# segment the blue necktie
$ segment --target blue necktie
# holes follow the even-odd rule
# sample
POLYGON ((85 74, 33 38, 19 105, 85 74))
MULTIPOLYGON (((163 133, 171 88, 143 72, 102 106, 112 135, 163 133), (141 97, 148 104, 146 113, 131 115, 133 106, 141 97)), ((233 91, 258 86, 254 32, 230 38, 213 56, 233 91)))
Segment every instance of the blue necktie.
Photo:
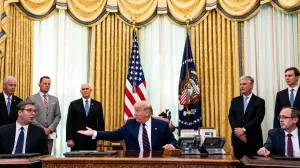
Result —
POLYGON ((7 105, 6 103, 7 108, 8 116, 10 115, 10 105, 11 107, 10 97, 8 97, 7 100, 7 105))
POLYGON ((247 97, 244 97, 244 114, 247 108, 248 103, 247 100, 249 97, 245 96, 247 97))
POLYGON ((294 89, 291 89, 290 98, 290 104, 292 108, 294 105, 294 89))
POLYGON ((20 131, 16 146, 15 153, 22 153, 23 151, 24 137, 24 130, 23 132, 24 128, 23 127, 19 128, 22 130, 20 131))
POLYGON ((85 102, 85 110, 86 116, 88 116, 89 108, 89 101, 87 99, 85 102))

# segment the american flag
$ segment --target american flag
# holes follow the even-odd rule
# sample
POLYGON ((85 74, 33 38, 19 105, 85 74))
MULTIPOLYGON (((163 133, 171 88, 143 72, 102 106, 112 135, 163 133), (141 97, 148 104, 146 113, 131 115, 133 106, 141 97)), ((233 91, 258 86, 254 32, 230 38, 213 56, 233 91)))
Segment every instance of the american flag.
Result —
POLYGON ((135 30, 133 33, 133 42, 130 59, 127 78, 126 81, 125 96, 124 113, 124 118, 125 120, 130 117, 133 117, 134 111, 133 105, 137 102, 142 100, 146 100, 146 83, 140 60, 138 44, 138 41, 135 30))

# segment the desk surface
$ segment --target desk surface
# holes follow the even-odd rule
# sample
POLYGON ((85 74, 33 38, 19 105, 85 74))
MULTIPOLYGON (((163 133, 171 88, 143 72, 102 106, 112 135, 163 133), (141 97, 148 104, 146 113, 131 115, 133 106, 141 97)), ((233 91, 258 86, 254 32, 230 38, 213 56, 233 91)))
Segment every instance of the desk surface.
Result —
POLYGON ((180 168, 189 167, 217 167, 230 168, 235 166, 239 161, 232 155, 211 155, 206 157, 202 157, 199 155, 177 156, 169 156, 163 155, 163 151, 152 151, 150 154, 146 152, 132 151, 119 151, 118 154, 112 156, 96 157, 71 157, 57 158, 53 156, 44 158, 41 158, 42 163, 44 168, 57 167, 98 167, 96 168, 103 167, 136 167, 140 168, 147 167, 182 167, 180 168))
POLYGON ((250 156, 244 156, 241 160, 242 163, 248 167, 272 167, 289 168, 299 168, 300 166, 300 161, 290 160, 277 160, 270 157, 251 156, 250 156))
POLYGON ((0 167, 4 167, 7 168, 7 167, 22 167, 22 168, 27 168, 27 167, 36 167, 36 165, 40 165, 40 166, 37 166, 37 167, 41 167, 41 164, 40 164, 40 158, 41 156, 31 157, 31 158, 0 158, 0 167))

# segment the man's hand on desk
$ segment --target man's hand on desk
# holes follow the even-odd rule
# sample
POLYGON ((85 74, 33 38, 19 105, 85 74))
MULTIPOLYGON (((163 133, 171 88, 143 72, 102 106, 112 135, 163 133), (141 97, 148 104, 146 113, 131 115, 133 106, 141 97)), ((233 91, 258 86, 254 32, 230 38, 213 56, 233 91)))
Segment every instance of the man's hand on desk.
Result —
POLYGON ((167 144, 162 147, 164 149, 175 149, 175 147, 171 144, 167 144))
POLYGON ((86 127, 87 130, 81 130, 77 131, 77 133, 88 136, 93 136, 94 132, 94 130, 90 129, 92 128, 86 127))
POLYGON ((103 140, 97 140, 97 144, 96 142, 97 147, 102 147, 103 145, 103 140))
POLYGON ((72 148, 75 144, 73 140, 68 140, 67 142, 67 146, 72 148))
POLYGON ((257 152, 258 155, 261 156, 266 156, 266 157, 270 155, 270 151, 268 151, 265 147, 261 147, 263 148, 260 148, 257 152))

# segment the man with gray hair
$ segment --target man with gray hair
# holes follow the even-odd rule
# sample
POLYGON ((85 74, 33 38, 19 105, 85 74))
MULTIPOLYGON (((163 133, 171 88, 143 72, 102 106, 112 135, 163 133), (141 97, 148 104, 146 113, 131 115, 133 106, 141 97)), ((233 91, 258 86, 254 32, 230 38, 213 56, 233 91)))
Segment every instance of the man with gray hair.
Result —
POLYGON ((18 116, 17 113, 16 107, 22 100, 22 99, 14 95, 15 90, 17 85, 17 80, 12 76, 8 76, 4 78, 3 85, 3 91, 4 92, 0 93, 0 126, 3 125, 10 124, 16 122, 18 116))
MULTIPOLYGON (((234 148, 234 154, 237 159, 241 159, 245 155, 257 155, 258 149, 262 146, 263 142, 261 124, 263 120, 265 113, 265 100, 253 94, 252 92, 254 81, 253 77, 247 76, 242 76, 240 79, 240 88, 242 95, 232 99, 228 117, 232 130, 232 137, 231 135, 233 150, 234 148)), ((237 167, 243 167, 243 164, 238 164, 237 167)))

